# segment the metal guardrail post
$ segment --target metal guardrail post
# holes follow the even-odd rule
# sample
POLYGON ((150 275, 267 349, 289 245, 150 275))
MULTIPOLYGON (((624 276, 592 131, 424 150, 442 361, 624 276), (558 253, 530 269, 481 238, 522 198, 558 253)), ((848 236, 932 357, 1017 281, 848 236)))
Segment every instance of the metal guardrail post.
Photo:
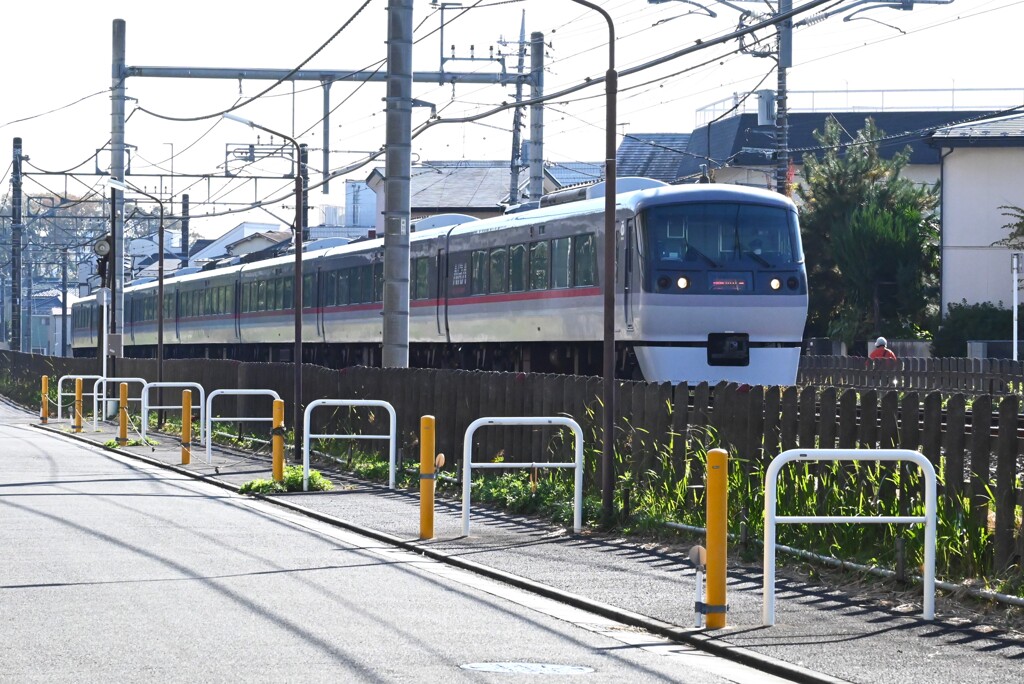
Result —
POLYGON ((574 493, 574 532, 578 534, 582 528, 582 503, 583 481, 583 433, 578 423, 571 418, 563 417, 484 417, 473 421, 467 428, 464 438, 463 467, 463 493, 462 510, 463 536, 469 536, 470 530, 471 481, 473 468, 507 469, 520 468, 575 468, 574 493), (573 431, 575 438, 575 459, 573 463, 537 462, 519 463, 515 462, 483 463, 473 464, 472 459, 472 437, 477 429, 486 425, 520 425, 559 426, 568 427, 573 431))
POLYGON ((707 551, 706 570, 706 602, 703 608, 705 615, 705 623, 708 628, 718 629, 726 627, 727 595, 727 544, 728 522, 728 452, 723 449, 710 449, 708 453, 706 504, 706 547, 707 551))
MULTIPOLYGON (((260 422, 273 422, 276 414, 272 413, 271 417, 249 416, 213 417, 213 400, 221 395, 244 396, 267 396, 276 401, 281 399, 276 391, 266 389, 214 390, 204 401, 202 387, 194 383, 174 383, 180 386, 193 386, 199 389, 201 399, 200 412, 201 425, 205 426, 201 431, 201 437, 205 433, 206 455, 207 464, 212 464, 212 448, 213 422, 228 422, 237 421, 260 422)), ((283 480, 283 463, 281 479, 274 478, 278 481, 283 480)), ((283 431, 283 419, 280 427, 283 431)), ((272 443, 274 433, 272 429, 272 443)), ((166 408, 177 408, 175 407, 162 407, 166 408)))
POLYGON ((191 390, 186 389, 182 391, 182 430, 181 453, 181 465, 190 465, 190 459, 192 427, 192 413, 191 390))
POLYGON ((127 409, 128 395, 128 384, 123 382, 119 386, 119 424, 117 442, 118 446, 126 446, 128 441, 127 436, 128 413, 127 409))
POLYGON ((434 498, 436 478, 435 467, 435 417, 430 415, 421 416, 420 430, 420 539, 432 539, 434 535, 434 498))
POLYGON ((75 385, 74 418, 74 422, 73 433, 82 433, 83 386, 83 382, 82 378, 75 378, 75 385))
POLYGON ((357 439, 378 440, 385 439, 389 441, 389 489, 395 489, 396 471, 396 448, 397 422, 395 410, 391 404, 385 401, 373 400, 339 400, 321 399, 312 402, 306 406, 303 416, 302 450, 303 462, 303 491, 308 491, 310 448, 311 438, 357 439), (386 409, 389 415, 389 433, 385 435, 363 435, 327 433, 317 434, 311 434, 310 430, 312 410, 321 406, 335 406, 380 407, 386 409))
POLYGON ((935 471, 931 463, 920 453, 905 449, 791 449, 774 458, 768 468, 765 478, 765 490, 762 625, 769 626, 775 624, 775 552, 777 523, 832 523, 925 524, 923 583, 923 617, 927 620, 934 620, 937 488, 935 471), (787 463, 802 460, 856 461, 860 460, 883 461, 909 461, 918 465, 924 473, 925 512, 923 516, 777 516, 777 478, 781 467, 787 463))
POLYGON ((279 482, 283 482, 284 476, 284 401, 276 398, 273 403, 272 450, 272 476, 274 481, 279 482))
POLYGON ((47 424, 49 415, 48 394, 48 375, 43 375, 41 379, 41 397, 40 420, 41 424, 47 424))

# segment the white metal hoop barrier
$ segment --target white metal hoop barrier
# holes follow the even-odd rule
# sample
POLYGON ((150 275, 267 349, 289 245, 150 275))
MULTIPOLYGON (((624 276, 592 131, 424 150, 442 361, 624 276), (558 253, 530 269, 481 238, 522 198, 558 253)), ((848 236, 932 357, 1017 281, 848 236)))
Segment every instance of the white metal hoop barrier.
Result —
POLYGON ((891 524, 925 524, 923 583, 923 617, 928 620, 934 619, 936 526, 936 475, 932 465, 921 453, 903 449, 854 450, 832 449, 796 449, 786 451, 773 459, 766 473, 765 483, 764 580, 763 589, 762 622, 767 627, 775 624, 775 565, 776 523, 849 523, 853 522, 891 524), (844 461, 908 461, 917 464, 925 475, 925 512, 923 516, 777 516, 777 476, 782 466, 793 461, 810 461, 815 460, 844 461))
POLYGON ((275 400, 280 400, 280 396, 276 391, 259 389, 245 390, 221 390, 212 391, 206 401, 205 428, 208 437, 206 441, 206 458, 208 464, 212 464, 212 422, 232 422, 236 421, 257 422, 273 422, 273 416, 268 417, 250 416, 228 417, 213 417, 213 398, 224 395, 239 396, 267 396, 275 400))
POLYGON ((176 388, 197 390, 199 397, 198 405, 193 404, 193 410, 198 410, 200 418, 199 429, 199 443, 202 444, 204 440, 203 417, 206 404, 204 388, 199 384, 192 382, 154 382, 145 384, 142 390, 141 421, 141 437, 145 443, 148 425, 148 414, 150 410, 165 409, 183 410, 183 406, 179 404, 163 405, 153 405, 149 403, 149 390, 155 388, 176 388))
MULTIPOLYGON (((111 384, 130 383, 135 383, 140 384, 144 388, 146 384, 146 379, 137 377, 113 377, 103 378, 101 377, 95 381, 93 388, 93 404, 94 422, 93 429, 98 431, 99 425, 99 416, 98 403, 103 405, 103 412, 106 412, 106 404, 110 402, 119 403, 119 397, 106 398, 106 392, 107 386, 111 384), (102 383, 103 387, 103 399, 99 400, 99 388, 102 383)), ((141 399, 129 398, 129 403, 141 401, 141 399)))
POLYGON ((583 462, 583 433, 577 422, 568 417, 485 417, 473 421, 467 429, 464 437, 462 522, 464 536, 469 536, 470 532, 471 479, 473 468, 509 469, 514 468, 575 468, 574 519, 573 528, 575 533, 580 533, 582 525, 583 462), (520 463, 515 462, 483 463, 473 464, 472 459, 472 439, 476 430, 482 426, 511 425, 563 426, 571 429, 575 437, 575 463, 542 462, 520 463))
POLYGON ((388 402, 375 400, 335 400, 323 399, 311 402, 304 411, 303 450, 303 491, 308 491, 309 467, 309 446, 311 438, 389 440, 389 488, 394 490, 396 475, 396 414, 392 405, 388 402), (389 433, 385 435, 344 434, 332 433, 310 434, 310 417, 313 409, 322 406, 377 407, 385 408, 389 414, 389 433))
MULTIPOLYGON (((66 375, 59 378, 58 382, 57 421, 62 419, 63 400, 65 396, 75 397, 75 391, 64 393, 63 386, 65 381, 70 380, 83 379, 83 385, 85 380, 95 380, 103 377, 99 375, 66 375)), ((93 395, 93 400, 94 408, 96 403, 95 395, 93 395)))

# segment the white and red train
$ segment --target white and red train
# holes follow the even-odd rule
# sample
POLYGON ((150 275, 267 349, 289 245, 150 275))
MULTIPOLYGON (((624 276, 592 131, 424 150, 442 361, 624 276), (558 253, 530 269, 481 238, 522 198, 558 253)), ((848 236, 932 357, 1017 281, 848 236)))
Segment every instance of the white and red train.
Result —
MULTIPOLYGON (((733 381, 764 385, 794 384, 807 312, 807 282, 796 209, 790 200, 775 193, 729 185, 704 184, 660 187, 620 194, 617 199, 617 255, 615 325, 618 376, 670 382, 733 381)), ((602 368, 604 199, 588 199, 410 233, 410 366, 423 367, 599 374, 602 368)), ((166 278, 164 292, 164 354, 166 358, 227 358, 251 361, 291 361, 294 328, 293 255, 166 278)), ((305 361, 331 367, 379 364, 382 337, 383 239, 370 239, 319 250, 311 242, 303 258, 303 340, 305 361)), ((155 357, 157 337, 156 282, 126 286, 123 343, 126 357, 155 357)), ((99 313, 94 296, 74 304, 72 344, 76 356, 95 356, 99 313)))

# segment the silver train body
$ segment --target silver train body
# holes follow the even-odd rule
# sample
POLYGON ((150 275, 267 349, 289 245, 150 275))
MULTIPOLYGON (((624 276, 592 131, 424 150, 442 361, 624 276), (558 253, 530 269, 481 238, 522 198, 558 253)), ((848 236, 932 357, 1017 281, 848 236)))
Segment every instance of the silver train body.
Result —
MULTIPOLYGON (((669 382, 729 381, 767 385, 794 384, 807 310, 807 282, 795 206, 786 197, 760 190, 707 184, 653 188, 618 195, 616 217, 615 330, 617 376, 669 382)), ((412 233, 409 332, 411 366, 601 374, 603 323, 604 200, 595 198, 412 233)), ((294 329, 293 288, 294 254, 262 261, 217 268, 165 280, 164 358, 198 357, 291 362, 294 329)), ((317 251, 314 242, 303 256, 303 360, 332 367, 379 364, 382 337, 383 239, 371 239, 317 251)), ((126 287, 123 342, 125 356, 154 357, 156 346, 156 282, 126 287)), ((96 355, 99 310, 93 297, 73 306, 73 350, 79 356, 96 355)))

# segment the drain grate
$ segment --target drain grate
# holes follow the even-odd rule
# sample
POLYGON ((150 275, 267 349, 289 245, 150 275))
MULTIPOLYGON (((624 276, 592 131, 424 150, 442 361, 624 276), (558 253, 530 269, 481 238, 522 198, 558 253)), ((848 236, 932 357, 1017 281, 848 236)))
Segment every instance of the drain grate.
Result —
POLYGON ((542 663, 518 662, 491 662, 489 663, 478 663, 462 664, 462 669, 480 672, 514 674, 571 675, 589 673, 595 671, 591 668, 583 666, 542 663))

